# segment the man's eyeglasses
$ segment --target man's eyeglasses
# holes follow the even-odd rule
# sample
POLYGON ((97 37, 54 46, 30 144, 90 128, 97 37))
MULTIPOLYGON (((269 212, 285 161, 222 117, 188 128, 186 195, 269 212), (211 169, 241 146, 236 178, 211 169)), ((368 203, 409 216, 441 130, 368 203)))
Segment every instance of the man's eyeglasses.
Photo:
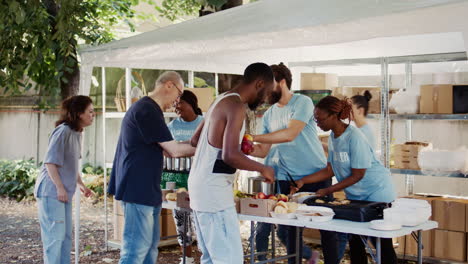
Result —
POLYGON ((173 82, 172 81, 173 86, 178 90, 178 97, 181 97, 183 93, 183 87, 182 89, 178 89, 180 88, 173 82))

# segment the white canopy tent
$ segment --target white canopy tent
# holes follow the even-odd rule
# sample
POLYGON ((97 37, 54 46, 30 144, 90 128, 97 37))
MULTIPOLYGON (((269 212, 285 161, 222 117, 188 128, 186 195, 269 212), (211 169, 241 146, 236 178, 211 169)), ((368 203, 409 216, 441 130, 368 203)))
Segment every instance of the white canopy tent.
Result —
POLYGON ((181 23, 95 47, 88 47, 80 50, 81 68, 80 94, 89 94, 93 67, 111 67, 149 69, 166 69, 239 74, 252 62, 260 61, 270 64, 282 62, 289 63, 360 58, 369 58, 442 53, 464 52, 468 51, 468 0, 281 0, 263 0, 257 2, 181 23))
POLYGON ((80 94, 89 94, 92 67, 109 67, 186 70, 226 73, 241 73, 248 64, 257 61, 262 61, 268 63, 309 61, 441 53, 468 51, 468 1, 464 0, 321 0, 264 0, 253 3, 117 41, 95 47, 89 47, 80 51, 82 72, 80 87, 80 94))

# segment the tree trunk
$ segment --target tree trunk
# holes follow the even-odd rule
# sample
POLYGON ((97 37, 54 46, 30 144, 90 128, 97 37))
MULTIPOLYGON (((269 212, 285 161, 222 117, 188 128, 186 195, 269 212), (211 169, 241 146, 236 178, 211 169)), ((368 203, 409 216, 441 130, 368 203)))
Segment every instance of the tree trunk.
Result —
POLYGON ((79 68, 77 63, 76 63, 73 68, 73 69, 72 73, 65 72, 64 77, 69 81, 66 83, 61 82, 61 95, 62 99, 65 99, 71 96, 76 95, 78 94, 79 90, 80 73, 79 68))

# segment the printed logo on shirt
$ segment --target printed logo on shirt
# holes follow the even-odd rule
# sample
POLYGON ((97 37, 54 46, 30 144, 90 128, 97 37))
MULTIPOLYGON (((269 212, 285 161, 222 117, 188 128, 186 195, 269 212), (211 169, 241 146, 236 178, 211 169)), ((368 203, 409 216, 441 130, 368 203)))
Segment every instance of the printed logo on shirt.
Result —
POLYGON ((349 157, 347 152, 334 152, 334 160, 340 162, 349 162, 349 157))

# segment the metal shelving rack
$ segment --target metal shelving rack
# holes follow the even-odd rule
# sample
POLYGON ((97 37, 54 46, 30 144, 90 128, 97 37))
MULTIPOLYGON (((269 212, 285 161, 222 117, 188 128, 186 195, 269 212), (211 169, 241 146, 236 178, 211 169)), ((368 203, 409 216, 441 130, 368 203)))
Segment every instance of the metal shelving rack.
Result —
MULTIPOLYGON (((439 120, 468 121, 468 114, 390 114, 388 105, 389 99, 389 89, 390 89, 388 68, 390 64, 405 64, 405 89, 409 89, 412 85, 412 68, 413 64, 422 63, 440 62, 461 61, 467 61, 467 56, 466 52, 457 52, 453 53, 429 54, 423 55, 403 56, 376 58, 352 59, 324 61, 296 62, 291 62, 287 65, 291 67, 310 67, 314 68, 334 66, 338 66, 381 65, 381 82, 382 86, 381 99, 381 114, 370 114, 368 117, 372 119, 379 119, 381 128, 381 147, 382 153, 381 160, 386 167, 389 167, 390 161, 390 145, 391 141, 390 136, 391 120, 405 120, 406 140, 411 142, 412 138, 412 124, 414 120, 439 120)), ((391 169, 392 173, 401 174, 406 174, 406 191, 409 195, 413 193, 414 179, 414 175, 448 177, 466 178, 467 175, 451 172, 429 172, 414 170, 391 169)))

